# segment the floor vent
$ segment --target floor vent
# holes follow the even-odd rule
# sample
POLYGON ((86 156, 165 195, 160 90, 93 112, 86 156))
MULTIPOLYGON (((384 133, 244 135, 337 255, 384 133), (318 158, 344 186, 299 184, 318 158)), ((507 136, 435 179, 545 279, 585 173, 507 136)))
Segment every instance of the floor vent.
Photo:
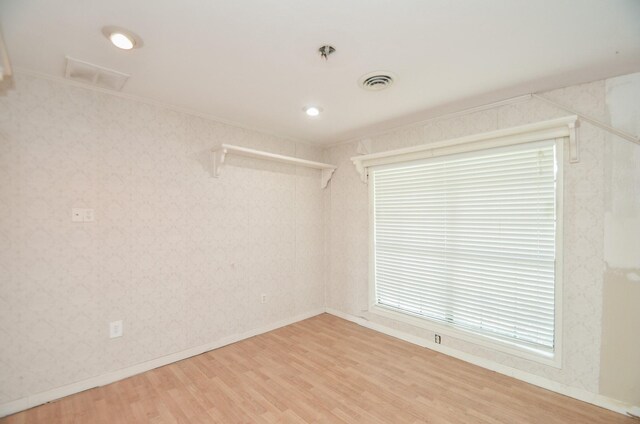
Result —
POLYGON ((121 91, 130 76, 130 75, 69 57, 66 57, 67 63, 65 77, 72 80, 110 90, 121 91))

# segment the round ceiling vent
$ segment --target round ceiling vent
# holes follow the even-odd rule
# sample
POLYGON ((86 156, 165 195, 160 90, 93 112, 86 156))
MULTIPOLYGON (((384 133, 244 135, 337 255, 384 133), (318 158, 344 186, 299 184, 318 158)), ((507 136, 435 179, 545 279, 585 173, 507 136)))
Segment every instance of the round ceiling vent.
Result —
POLYGON ((380 71, 376 71, 362 76, 359 80, 360 86, 366 90, 373 91, 378 91, 386 88, 392 85, 394 81, 395 77, 392 73, 388 72, 380 71))

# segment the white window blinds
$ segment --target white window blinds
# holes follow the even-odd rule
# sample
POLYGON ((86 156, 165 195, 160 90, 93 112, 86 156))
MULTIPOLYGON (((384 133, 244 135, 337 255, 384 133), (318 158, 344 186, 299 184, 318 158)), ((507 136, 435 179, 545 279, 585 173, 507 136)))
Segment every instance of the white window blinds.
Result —
POLYGON ((554 349, 554 306, 556 227, 556 148, 553 140, 370 168, 373 187, 375 304, 408 314, 436 321, 485 335, 548 351, 554 349))

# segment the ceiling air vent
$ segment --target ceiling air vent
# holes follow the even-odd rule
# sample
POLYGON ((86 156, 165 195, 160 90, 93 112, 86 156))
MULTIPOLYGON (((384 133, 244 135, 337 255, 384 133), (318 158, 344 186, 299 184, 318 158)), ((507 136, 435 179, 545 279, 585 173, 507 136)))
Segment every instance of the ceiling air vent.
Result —
POLYGON ((129 78, 128 74, 123 73, 69 57, 66 57, 67 63, 65 77, 72 80, 111 90, 120 91, 129 78))
POLYGON ((395 79, 394 75, 388 72, 377 71, 375 72, 369 73, 363 76, 359 79, 360 86, 366 90, 373 91, 378 91, 386 88, 392 85, 395 79))

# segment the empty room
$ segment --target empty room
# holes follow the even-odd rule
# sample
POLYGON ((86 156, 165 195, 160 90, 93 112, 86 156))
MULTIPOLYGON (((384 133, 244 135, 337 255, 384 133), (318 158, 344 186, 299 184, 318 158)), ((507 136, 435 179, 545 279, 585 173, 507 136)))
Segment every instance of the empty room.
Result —
POLYGON ((257 423, 478 424, 640 423, 640 0, 0 0, 0 424, 257 423))

